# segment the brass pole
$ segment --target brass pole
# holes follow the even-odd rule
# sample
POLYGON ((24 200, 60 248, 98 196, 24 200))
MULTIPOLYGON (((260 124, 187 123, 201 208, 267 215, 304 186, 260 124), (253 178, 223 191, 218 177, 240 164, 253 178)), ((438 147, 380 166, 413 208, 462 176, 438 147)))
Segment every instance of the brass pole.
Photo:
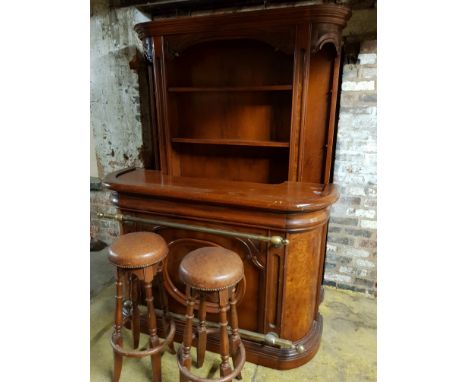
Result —
MULTIPOLYGON (((301 353, 305 350, 303 345, 295 345, 292 341, 285 339, 279 338, 277 334, 272 332, 264 334, 243 329, 238 329, 239 334, 243 338, 251 340, 255 342, 263 343, 272 346, 277 346, 281 348, 291 349, 301 353)), ((184 322, 185 320, 185 315, 178 314, 170 312, 168 313, 175 319, 184 322)), ((207 327, 215 328, 219 328, 219 324, 209 321, 205 321, 207 327)), ((158 316, 163 317, 163 311, 159 309, 155 309, 158 316)), ((196 326, 200 320, 194 317, 191 322, 196 326)), ((229 334, 231 330, 229 326, 228 327, 229 334)))
POLYGON ((238 232, 206 227, 187 224, 171 222, 162 220, 145 219, 119 214, 109 214, 98 212, 96 217, 107 219, 116 220, 121 222, 126 221, 148 224, 154 224, 169 227, 189 230, 193 231, 209 233, 233 237, 238 237, 262 241, 268 242, 276 247, 288 245, 290 241, 280 236, 267 236, 238 232))

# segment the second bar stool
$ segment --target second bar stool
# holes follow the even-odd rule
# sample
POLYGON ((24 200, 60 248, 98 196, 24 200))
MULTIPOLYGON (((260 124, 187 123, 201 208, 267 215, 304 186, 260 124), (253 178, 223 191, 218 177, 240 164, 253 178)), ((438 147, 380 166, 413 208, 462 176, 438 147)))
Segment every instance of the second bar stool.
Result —
POLYGON ((123 356, 140 358, 146 356, 151 356, 153 382, 161 382, 161 354, 165 346, 172 346, 175 329, 174 321, 170 319, 170 329, 167 333, 168 310, 162 285, 159 279, 159 292, 163 307, 163 314, 162 321, 166 339, 161 342, 157 334, 157 319, 153 301, 152 286, 153 278, 162 276, 162 264, 168 253, 167 244, 161 236, 150 232, 135 232, 120 236, 112 245, 109 250, 109 261, 117 267, 116 284, 116 300, 114 330, 110 341, 114 351, 114 367, 113 382, 118 382, 121 374, 123 356), (131 318, 134 344, 134 349, 138 348, 140 331, 139 325, 140 317, 138 305, 138 281, 143 281, 147 308, 147 321, 149 336, 149 347, 145 350, 125 350, 123 347, 122 328, 124 324, 124 319, 131 318), (131 299, 131 317, 123 317, 124 304, 123 299, 123 285, 126 280, 131 290, 128 294, 131 299))
POLYGON ((191 381, 201 382, 210 381, 209 379, 201 378, 190 373, 192 361, 190 354, 192 339, 192 324, 195 299, 199 295, 199 324, 197 332, 198 341, 197 346, 197 367, 202 366, 206 349, 207 336, 206 319, 206 299, 208 295, 214 294, 218 302, 220 334, 220 351, 221 357, 220 378, 215 381, 222 382, 230 381, 235 377, 240 378, 242 368, 246 360, 245 349, 238 332, 238 322, 235 293, 236 286, 244 277, 243 263, 241 259, 236 253, 221 247, 203 247, 191 252, 184 257, 179 266, 179 276, 186 286, 187 306, 183 342, 179 349, 177 360, 180 372, 180 381, 186 382, 191 381), (227 313, 230 309, 231 335, 228 335, 228 327, 227 313), (229 361, 230 354, 234 364, 234 370, 232 370, 229 361))

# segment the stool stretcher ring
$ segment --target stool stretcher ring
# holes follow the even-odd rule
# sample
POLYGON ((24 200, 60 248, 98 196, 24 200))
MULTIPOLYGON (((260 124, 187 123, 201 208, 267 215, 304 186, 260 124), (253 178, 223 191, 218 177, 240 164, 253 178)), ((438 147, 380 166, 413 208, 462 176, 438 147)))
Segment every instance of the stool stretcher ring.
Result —
POLYGON ((241 341, 238 346, 240 353, 240 360, 239 364, 235 366, 234 370, 229 374, 223 377, 216 379, 211 379, 199 377, 192 374, 186 367, 182 365, 180 359, 181 359, 183 346, 181 345, 178 350, 177 355, 177 361, 179 369, 181 373, 186 378, 191 381, 202 382, 227 382, 232 380, 240 374, 243 367, 246 361, 246 356, 244 344, 241 341))
POLYGON ((150 356, 157 353, 162 351, 165 346, 172 342, 175 334, 175 324, 172 319, 170 322, 170 329, 166 339, 162 343, 157 346, 153 348, 149 348, 144 350, 128 350, 124 349, 119 345, 114 343, 112 337, 110 341, 112 348, 118 353, 123 356, 131 358, 142 358, 146 356, 150 356))

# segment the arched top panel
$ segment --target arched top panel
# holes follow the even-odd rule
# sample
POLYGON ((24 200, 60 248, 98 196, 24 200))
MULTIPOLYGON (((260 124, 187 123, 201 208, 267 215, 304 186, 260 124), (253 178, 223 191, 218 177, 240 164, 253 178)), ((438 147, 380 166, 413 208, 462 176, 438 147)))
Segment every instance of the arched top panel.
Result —
POLYGON ((239 40, 243 39, 254 40, 268 44, 276 51, 277 50, 287 54, 294 54, 295 32, 295 28, 289 27, 284 27, 273 31, 259 28, 254 29, 231 31, 221 35, 210 33, 201 33, 185 35, 169 36, 165 39, 167 49, 170 56, 178 55, 191 46, 206 42, 224 40, 239 40))

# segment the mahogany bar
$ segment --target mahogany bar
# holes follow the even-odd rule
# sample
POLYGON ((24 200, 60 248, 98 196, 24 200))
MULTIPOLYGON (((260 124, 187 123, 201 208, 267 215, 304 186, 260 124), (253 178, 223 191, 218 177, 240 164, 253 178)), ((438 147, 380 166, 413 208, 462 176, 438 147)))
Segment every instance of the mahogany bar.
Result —
MULTIPOLYGON (((122 221, 122 232, 151 231, 159 234, 168 242, 169 252, 163 271, 165 286, 169 295, 169 308, 176 318, 185 313, 184 285, 178 277, 178 265, 188 253, 200 247, 221 246, 238 253, 243 260, 245 277, 237 289, 239 330, 278 337, 295 345, 289 349, 243 338, 248 361, 278 369, 290 369, 306 363, 318 350, 322 329, 322 320, 319 312, 329 210, 339 196, 331 183, 334 140, 336 126, 335 119, 341 57, 341 32, 350 16, 349 8, 334 3, 186 17, 159 19, 137 25, 136 29, 144 45, 151 97, 153 168, 124 169, 108 175, 104 182, 113 193, 113 201, 122 214, 141 221, 122 221), (253 238, 216 234, 216 230, 258 235, 266 237, 281 236, 290 242, 286 245, 278 245, 253 238), (202 232, 154 223, 150 220, 213 228, 214 232, 202 232)), ((208 301, 208 321, 216 322, 217 301, 208 301)), ((215 335, 208 338, 208 349, 217 351, 219 338, 215 335)), ((183 322, 176 319, 176 341, 181 341, 183 322)))
MULTIPOLYGON (((329 206, 338 198, 333 184, 326 185, 298 182, 286 182, 279 184, 266 184, 165 175, 156 170, 130 169, 111 174, 105 179, 107 187, 118 192, 113 200, 123 214, 149 219, 156 218, 168 221, 269 236, 280 235, 289 240, 289 245, 276 247, 267 243, 258 241, 131 222, 123 221, 123 232, 152 231, 164 237, 168 243, 169 253, 164 273, 166 286, 170 299, 169 307, 173 313, 184 314, 185 295, 184 284, 179 280, 177 269, 185 255, 196 248, 206 246, 221 246, 232 250, 239 254, 244 262, 245 281, 238 291, 239 328, 261 333, 276 333, 279 337, 304 345, 305 353, 283 349, 279 349, 245 341, 249 360, 258 363, 278 367, 290 365, 285 361, 297 363, 309 358, 317 349, 321 332, 321 320, 318 310, 329 206)), ((210 305, 208 311, 214 313, 214 306, 210 305)))

